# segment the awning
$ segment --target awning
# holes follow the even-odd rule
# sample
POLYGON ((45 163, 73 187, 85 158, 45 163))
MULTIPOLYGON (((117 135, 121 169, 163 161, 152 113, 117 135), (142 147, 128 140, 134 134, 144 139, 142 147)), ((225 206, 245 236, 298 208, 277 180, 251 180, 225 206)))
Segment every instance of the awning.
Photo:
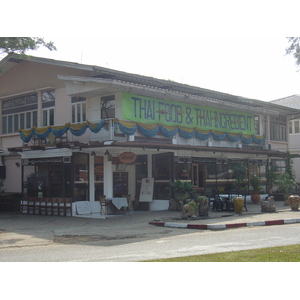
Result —
POLYGON ((21 152, 21 157, 22 159, 41 158, 61 157, 68 157, 72 156, 72 152, 70 149, 64 148, 54 148, 56 149, 42 150, 37 150, 25 151, 21 152))

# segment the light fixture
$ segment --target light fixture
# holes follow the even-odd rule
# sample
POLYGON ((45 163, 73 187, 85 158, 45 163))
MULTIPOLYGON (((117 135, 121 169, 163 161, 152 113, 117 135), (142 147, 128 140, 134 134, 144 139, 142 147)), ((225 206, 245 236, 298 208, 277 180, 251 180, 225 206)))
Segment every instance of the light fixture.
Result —
POLYGON ((104 154, 105 155, 109 156, 108 157, 108 161, 111 161, 112 160, 112 156, 110 152, 107 150, 109 149, 107 149, 104 154))
POLYGON ((93 151, 92 150, 91 156, 96 156, 96 153, 93 151))

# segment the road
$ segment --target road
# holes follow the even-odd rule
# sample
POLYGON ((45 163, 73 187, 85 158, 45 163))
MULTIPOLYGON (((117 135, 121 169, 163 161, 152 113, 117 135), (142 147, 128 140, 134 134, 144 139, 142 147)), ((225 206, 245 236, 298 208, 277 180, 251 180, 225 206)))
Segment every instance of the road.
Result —
POLYGON ((152 235, 145 237, 126 238, 116 239, 103 239, 92 236, 65 237, 44 245, 6 248, 0 249, 0 261, 5 262, 130 262, 154 259, 212 253, 240 250, 295 244, 300 243, 300 224, 290 224, 292 225, 268 226, 261 227, 257 226, 217 231, 203 231, 199 230, 174 228, 170 229, 164 228, 152 235))

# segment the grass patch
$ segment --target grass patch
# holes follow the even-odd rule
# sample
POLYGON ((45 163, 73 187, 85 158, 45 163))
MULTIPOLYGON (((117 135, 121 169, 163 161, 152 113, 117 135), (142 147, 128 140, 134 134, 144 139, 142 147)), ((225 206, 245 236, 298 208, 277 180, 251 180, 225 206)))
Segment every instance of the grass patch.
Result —
POLYGON ((296 245, 285 246, 277 247, 263 248, 251 250, 236 251, 220 253, 200 255, 173 258, 154 260, 150 260, 146 262, 300 262, 300 244, 296 245))

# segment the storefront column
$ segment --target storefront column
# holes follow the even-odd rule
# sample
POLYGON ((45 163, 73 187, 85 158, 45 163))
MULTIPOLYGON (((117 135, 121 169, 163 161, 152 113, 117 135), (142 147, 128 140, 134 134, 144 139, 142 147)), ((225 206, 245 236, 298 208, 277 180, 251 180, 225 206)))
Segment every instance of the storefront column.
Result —
POLYGON ((89 165, 89 184, 90 182, 89 201, 91 202, 95 202, 95 184, 94 167, 94 156, 91 156, 90 154, 89 165))
POLYGON ((43 126, 42 121, 42 91, 38 91, 38 105, 37 120, 37 127, 41 127, 43 126))
POLYGON ((104 183, 104 196, 105 194, 107 198, 112 198, 113 196, 113 182, 112 161, 109 161, 109 155, 104 155, 103 163, 104 163, 103 167, 104 183))
POLYGON ((148 174, 148 178, 152 178, 152 156, 151 154, 147 154, 147 158, 148 174))

